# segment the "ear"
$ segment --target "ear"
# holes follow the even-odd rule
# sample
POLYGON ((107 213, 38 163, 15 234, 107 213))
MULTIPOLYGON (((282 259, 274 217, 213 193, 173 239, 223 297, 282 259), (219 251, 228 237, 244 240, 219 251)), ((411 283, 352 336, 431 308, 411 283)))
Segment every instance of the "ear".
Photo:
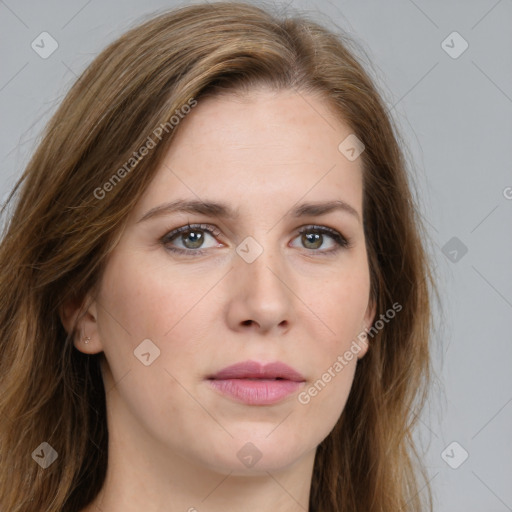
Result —
POLYGON ((81 352, 88 354, 98 353, 102 351, 101 343, 98 335, 97 318, 97 303, 91 295, 87 294, 83 299, 74 298, 70 299, 61 305, 59 309, 59 315, 62 323, 65 329, 68 334, 72 333, 74 337, 74 346, 81 352), (86 338, 90 339, 85 343, 86 338))
MULTIPOLYGON (((370 298, 366 312, 363 320, 363 324, 361 328, 361 334, 364 333, 366 334, 367 329, 369 329, 373 323, 376 313, 376 303, 370 298)), ((358 359, 363 358, 366 354, 369 348, 368 335, 364 336, 358 336, 358 344, 361 349, 358 355, 358 359)))

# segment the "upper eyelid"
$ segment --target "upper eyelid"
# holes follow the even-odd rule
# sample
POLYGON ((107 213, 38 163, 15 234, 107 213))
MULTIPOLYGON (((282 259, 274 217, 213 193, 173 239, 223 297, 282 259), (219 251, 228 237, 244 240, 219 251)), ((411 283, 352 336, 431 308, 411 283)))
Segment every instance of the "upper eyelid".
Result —
POLYGON ((204 223, 200 224, 196 223, 190 224, 190 223, 167 231, 161 239, 166 239, 171 237, 181 232, 186 232, 189 230, 197 229, 203 231, 205 231, 213 235, 217 236, 221 236, 222 232, 217 228, 213 225, 204 223))
MULTIPOLYGON (((217 236, 223 236, 223 232, 214 225, 205 223, 189 223, 178 227, 167 230, 164 236, 165 238, 170 234, 175 234, 184 231, 188 229, 197 229, 206 231, 214 234, 217 236)), ((338 229, 323 225, 317 224, 304 224, 294 229, 297 231, 302 230, 308 228, 312 230, 324 230, 339 234, 343 236, 343 233, 338 229)))
MULTIPOLYGON (((214 225, 205 223, 189 223, 168 231, 161 239, 163 241, 169 241, 182 232, 186 232, 189 230, 197 229, 208 232, 210 235, 218 237, 223 235, 221 231, 214 225)), ((330 235, 334 240, 338 236, 346 241, 348 245, 352 245, 350 239, 337 229, 322 225, 314 224, 304 224, 295 229, 297 235, 306 230, 315 231, 315 230, 324 231, 324 234, 330 235)))

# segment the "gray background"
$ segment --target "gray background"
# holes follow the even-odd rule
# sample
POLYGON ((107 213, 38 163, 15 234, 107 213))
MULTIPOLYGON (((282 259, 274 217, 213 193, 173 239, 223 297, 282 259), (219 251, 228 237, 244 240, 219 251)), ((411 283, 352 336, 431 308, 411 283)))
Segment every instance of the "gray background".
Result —
MULTIPOLYGON (((290 1, 289 8, 307 11, 313 18, 333 29, 341 27, 360 44, 370 62, 363 62, 376 81, 401 131, 415 166, 413 170, 421 211, 433 240, 429 250, 434 261, 443 302, 436 309, 437 330, 432 348, 439 382, 433 391, 428 408, 422 416, 417 438, 424 443, 426 461, 435 496, 436 512, 512 512, 512 334, 512 229, 512 0, 450 1, 393 0, 389 1, 290 1), (451 35, 455 30, 470 45, 461 55, 463 41, 451 35)), ((44 125, 78 75, 106 44, 153 12, 179 5, 170 1, 30 1, 0 0, 0 43, 2 62, 0 73, 1 158, 0 189, 3 200, 28 161, 44 125), (58 49, 44 60, 30 46, 44 30, 58 42, 58 49)), ((277 3, 276 11, 284 10, 286 3, 277 3)))

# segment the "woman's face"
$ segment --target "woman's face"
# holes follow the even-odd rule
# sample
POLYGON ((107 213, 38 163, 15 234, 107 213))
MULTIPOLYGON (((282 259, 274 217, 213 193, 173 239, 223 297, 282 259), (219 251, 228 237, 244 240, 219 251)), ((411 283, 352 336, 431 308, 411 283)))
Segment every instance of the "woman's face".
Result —
POLYGON ((311 454, 338 422, 350 390, 358 358, 365 354, 365 343, 354 349, 354 340, 372 322, 374 312, 369 306, 370 279, 362 220, 362 161, 345 157, 351 129, 338 121, 320 97, 288 91, 274 92, 262 89, 244 97, 229 95, 199 100, 197 106, 182 120, 174 142, 147 191, 129 217, 125 230, 110 259, 83 331, 93 339, 88 345, 77 344, 83 352, 104 352, 108 364, 103 367, 111 432, 145 446, 153 459, 174 457, 225 473, 240 474, 284 468, 311 454), (295 370, 293 375, 278 365, 263 367, 278 362, 295 370), (220 370, 247 361, 232 372, 220 370), (323 205, 344 204, 349 208, 327 208, 323 205), (170 203, 178 206, 159 209, 170 203))

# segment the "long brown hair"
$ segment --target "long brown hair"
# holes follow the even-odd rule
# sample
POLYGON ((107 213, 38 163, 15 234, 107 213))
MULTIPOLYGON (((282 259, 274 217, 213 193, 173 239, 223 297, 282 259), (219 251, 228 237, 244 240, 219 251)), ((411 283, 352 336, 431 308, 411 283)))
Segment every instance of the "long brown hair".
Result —
POLYGON ((366 147, 362 154, 364 195, 363 214, 371 279, 371 293, 379 319, 395 302, 403 307, 397 316, 371 338, 369 351, 358 365, 350 397, 336 426, 317 449, 310 495, 310 512, 388 512, 425 510, 422 497, 429 498, 428 485, 422 493, 418 475, 425 475, 412 438, 413 428, 426 396, 430 376, 431 292, 435 287, 424 243, 426 234, 416 206, 398 133, 373 82, 348 46, 349 39, 301 16, 282 18, 249 4, 224 2, 191 6, 158 15, 129 31, 103 51, 75 83, 48 125, 42 141, 6 203, 17 200, 5 226, 0 251, 0 506, 11 512, 55 511, 76 512, 90 503, 99 492, 106 474, 108 438, 104 389, 99 366, 101 354, 85 355, 74 348, 75 329, 67 334, 59 316, 61 306, 71 300, 80 305, 86 294, 97 287, 108 257, 122 231, 127 215, 147 188, 179 125, 171 126, 168 120, 193 99, 200 102, 203 95, 236 90, 250 91, 256 85, 320 94, 366 147), (30 455, 45 441, 57 451, 58 460, 43 470, 30 455), (167 126, 145 158, 133 158, 156 128, 167 126))

